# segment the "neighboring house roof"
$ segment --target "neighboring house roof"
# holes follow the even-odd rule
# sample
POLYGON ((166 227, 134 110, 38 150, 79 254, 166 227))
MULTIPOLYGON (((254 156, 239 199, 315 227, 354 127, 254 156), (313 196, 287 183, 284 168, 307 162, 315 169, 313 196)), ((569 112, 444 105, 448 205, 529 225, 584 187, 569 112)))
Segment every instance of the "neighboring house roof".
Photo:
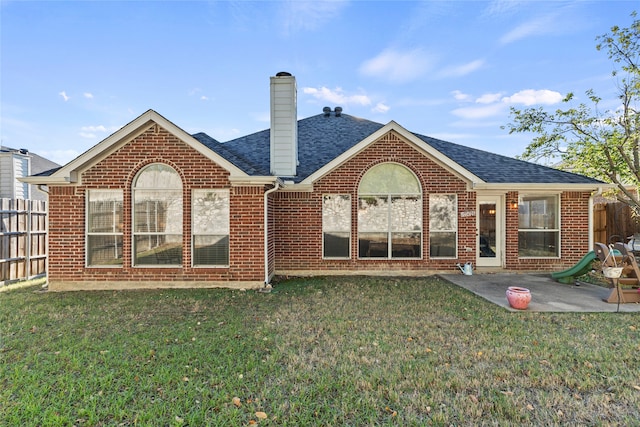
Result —
MULTIPOLYGON (((4 146, 0 146, 0 155, 10 155, 12 153, 24 156, 29 159, 30 176, 39 175, 49 175, 58 168, 60 168, 60 165, 35 153, 30 152, 26 149, 17 149, 4 146)), ((28 194, 23 194, 23 196, 27 196, 32 200, 46 200, 47 196, 45 192, 42 191, 36 186, 32 184, 28 194)), ((24 176, 18 176, 13 178, 21 182, 24 176)))
POLYGON ((60 165, 35 153, 28 151, 24 149, 16 149, 4 146, 0 147, 0 152, 14 152, 29 155, 31 158, 31 174, 35 175, 48 172, 52 170, 60 167, 60 165))
MULTIPOLYGON (((319 114, 298 121, 298 176, 290 178, 297 183, 301 182, 347 151, 355 147, 372 134, 385 127, 385 125, 345 114, 339 116, 319 114)), ((415 142, 423 142, 486 183, 521 183, 530 184, 551 183, 574 184, 600 184, 600 181, 580 175, 551 168, 421 135, 410 133, 415 142)), ((270 175, 270 169, 270 129, 262 131, 223 143, 217 142, 202 132, 193 136, 250 175, 270 175)))

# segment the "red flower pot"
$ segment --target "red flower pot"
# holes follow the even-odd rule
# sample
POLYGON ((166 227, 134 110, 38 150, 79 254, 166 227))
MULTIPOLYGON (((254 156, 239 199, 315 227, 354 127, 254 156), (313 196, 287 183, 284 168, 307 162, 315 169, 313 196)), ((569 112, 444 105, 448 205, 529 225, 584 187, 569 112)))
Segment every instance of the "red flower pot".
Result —
POLYGON ((532 297, 529 289, 513 286, 508 288, 506 292, 506 296, 510 306, 516 309, 523 310, 527 308, 530 302, 532 297))

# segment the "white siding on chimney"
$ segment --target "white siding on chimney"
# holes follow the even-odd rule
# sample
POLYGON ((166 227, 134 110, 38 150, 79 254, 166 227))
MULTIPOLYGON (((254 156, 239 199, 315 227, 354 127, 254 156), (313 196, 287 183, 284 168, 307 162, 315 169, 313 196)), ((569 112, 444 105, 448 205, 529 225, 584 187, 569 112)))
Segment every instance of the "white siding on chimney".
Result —
POLYGON ((297 93, 295 77, 288 75, 271 77, 271 123, 270 138, 271 174, 278 176, 295 176, 298 158, 297 147, 297 93))

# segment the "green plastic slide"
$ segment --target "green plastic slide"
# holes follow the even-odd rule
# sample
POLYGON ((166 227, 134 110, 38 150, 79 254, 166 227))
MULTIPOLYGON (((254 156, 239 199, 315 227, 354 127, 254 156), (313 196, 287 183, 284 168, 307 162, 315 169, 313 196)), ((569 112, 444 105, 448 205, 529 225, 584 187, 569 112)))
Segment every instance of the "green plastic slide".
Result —
POLYGON ((575 265, 569 269, 557 272, 552 273, 551 277, 561 283, 570 284, 575 283, 575 278, 581 275, 585 274, 591 270, 591 265, 593 261, 597 259, 597 257, 594 251, 590 251, 575 265))

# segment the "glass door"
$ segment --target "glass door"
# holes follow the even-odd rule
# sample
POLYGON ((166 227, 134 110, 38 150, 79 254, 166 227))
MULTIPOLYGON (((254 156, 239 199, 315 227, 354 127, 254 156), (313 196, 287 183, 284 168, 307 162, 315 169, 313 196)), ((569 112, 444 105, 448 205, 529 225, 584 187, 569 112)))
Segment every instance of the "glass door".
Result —
POLYGON ((477 255, 476 262, 477 266, 485 266, 502 267, 503 242, 504 240, 503 229, 503 209, 502 196, 479 196, 477 210, 477 255))

